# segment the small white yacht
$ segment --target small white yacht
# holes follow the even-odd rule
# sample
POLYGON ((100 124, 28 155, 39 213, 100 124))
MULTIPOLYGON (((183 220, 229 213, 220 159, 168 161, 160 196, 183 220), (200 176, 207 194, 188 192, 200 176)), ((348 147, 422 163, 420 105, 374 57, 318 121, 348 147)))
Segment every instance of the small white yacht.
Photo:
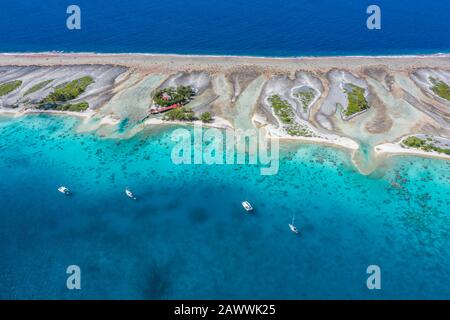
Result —
POLYGON ((70 194, 70 190, 66 187, 64 186, 62 186, 58 188, 58 191, 61 193, 66 194, 64 195, 69 195, 70 194))
POLYGON ((299 234, 299 231, 295 225, 291 224, 289 224, 289 227, 292 232, 296 234, 299 234))
POLYGON ((243 208, 248 212, 254 211, 253 210, 253 208, 251 204, 247 201, 243 201, 242 204, 243 208))
POLYGON ((136 200, 136 198, 129 188, 127 187, 125 190, 125 194, 130 198, 134 200, 136 200))
POLYGON ((293 215, 292 218, 292 222, 289 224, 288 224, 291 231, 296 234, 299 234, 299 231, 295 225, 295 215, 293 215))

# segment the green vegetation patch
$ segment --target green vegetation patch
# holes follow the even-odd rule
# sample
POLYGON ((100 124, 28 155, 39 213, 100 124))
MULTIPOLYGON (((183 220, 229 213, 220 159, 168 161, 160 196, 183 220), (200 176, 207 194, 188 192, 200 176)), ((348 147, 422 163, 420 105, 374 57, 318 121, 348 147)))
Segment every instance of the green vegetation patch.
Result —
POLYGON ((16 81, 5 82, 7 83, 0 84, 0 96, 3 96, 10 93, 15 90, 22 85, 22 81, 20 80, 14 80, 16 81))
POLYGON ((305 112, 307 111, 309 106, 314 99, 316 95, 316 93, 314 89, 309 87, 304 90, 298 92, 293 95, 298 98, 301 102, 302 103, 303 111, 305 112))
POLYGON ((200 119, 201 121, 205 123, 209 123, 213 121, 213 118, 211 113, 209 112, 205 112, 201 114, 200 119))
POLYGON ((434 93, 440 97, 449 101, 450 101, 450 89, 449 85, 442 81, 432 77, 430 77, 429 80, 432 84, 431 89, 434 93))
POLYGON ((275 113, 279 118, 282 123, 286 124, 290 124, 294 122, 294 120, 295 116, 289 103, 285 100, 281 99, 279 95, 272 95, 269 99, 270 102, 273 109, 275 113))
POLYGON ((349 88, 344 88, 344 91, 347 95, 348 101, 348 105, 344 115, 348 117, 356 113, 360 112, 364 110, 369 109, 368 103, 364 95, 365 89, 360 87, 349 83, 345 85, 349 88))
POLYGON ((82 102, 73 104, 58 105, 55 109, 55 110, 62 111, 66 111, 79 112, 87 110, 89 108, 89 104, 86 102, 82 102))
POLYGON ((164 118, 164 120, 168 120, 173 121, 177 120, 178 121, 192 121, 197 120, 197 119, 193 110, 192 112, 192 109, 184 107, 181 107, 173 109, 165 113, 164 118))
POLYGON ((26 96, 33 93, 38 91, 42 89, 47 86, 47 85, 53 81, 53 79, 49 79, 51 80, 42 81, 35 85, 25 92, 24 96, 26 96))
POLYGON ((429 138, 426 140, 413 136, 406 138, 401 144, 405 147, 410 147, 422 150, 428 152, 433 151, 450 155, 450 149, 446 149, 435 146, 434 144, 430 142, 431 139, 429 138))
POLYGON ((153 99, 154 103, 160 106, 165 107, 175 104, 179 104, 184 105, 190 102, 192 97, 195 95, 194 90, 189 86, 178 86, 177 88, 173 87, 164 88, 155 92, 153 99))
POLYGON ((65 102, 74 99, 84 92, 88 86, 94 82, 93 78, 89 76, 83 77, 57 86, 54 91, 41 101, 41 105, 44 104, 48 104, 52 105, 55 109, 59 102, 65 102))
POLYGON ((313 137, 315 136, 313 132, 306 127, 302 126, 298 124, 293 124, 295 125, 291 125, 286 128, 286 131, 289 135, 294 136, 313 137))
POLYGON ((295 122, 295 115, 288 101, 282 99, 277 95, 272 95, 269 99, 271 105, 274 110, 275 114, 279 117, 281 122, 285 125, 284 128, 289 135, 293 136, 297 136, 312 137, 314 136, 313 132, 306 127, 299 124, 295 122))

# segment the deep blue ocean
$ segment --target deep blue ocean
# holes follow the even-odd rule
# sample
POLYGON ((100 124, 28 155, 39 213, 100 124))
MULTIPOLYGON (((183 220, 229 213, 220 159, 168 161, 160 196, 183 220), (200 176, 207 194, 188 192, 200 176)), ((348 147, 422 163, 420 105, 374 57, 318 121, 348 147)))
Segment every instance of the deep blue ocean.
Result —
POLYGON ((313 1, 299 0, 292 1, 286 0, 191 0, 136 0, 132 1, 110 0, 18 0, 12 1, 0 0, 0 52, 17 52, 52 51, 170 53, 271 56, 393 54, 450 52, 450 2, 445 0, 363 0, 353 1, 317 0, 313 1), (366 8, 372 4, 380 5, 382 17, 382 30, 371 31, 366 28, 366 8), (81 9, 81 31, 69 31, 66 27, 66 7, 71 4, 78 4, 81 9))

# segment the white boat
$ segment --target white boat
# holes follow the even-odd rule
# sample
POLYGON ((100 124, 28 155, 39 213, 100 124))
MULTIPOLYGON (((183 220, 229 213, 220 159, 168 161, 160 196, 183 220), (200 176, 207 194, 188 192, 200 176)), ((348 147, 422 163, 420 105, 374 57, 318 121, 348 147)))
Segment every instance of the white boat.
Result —
POLYGON ((292 232, 296 234, 299 234, 299 230, 297 228, 294 223, 295 219, 295 216, 293 216, 292 221, 293 222, 289 224, 289 227, 292 232))
POLYGON ((134 200, 136 200, 136 198, 129 188, 126 188, 125 190, 125 194, 130 198, 134 200))
POLYGON ((289 224, 289 226, 290 230, 296 234, 299 234, 299 232, 297 228, 293 224, 289 224))
POLYGON ((62 186, 58 188, 58 191, 61 193, 66 194, 64 195, 69 195, 70 194, 70 190, 66 187, 64 186, 62 186))
POLYGON ((248 212, 254 211, 253 210, 253 208, 251 204, 247 201, 243 201, 242 204, 243 208, 248 212))

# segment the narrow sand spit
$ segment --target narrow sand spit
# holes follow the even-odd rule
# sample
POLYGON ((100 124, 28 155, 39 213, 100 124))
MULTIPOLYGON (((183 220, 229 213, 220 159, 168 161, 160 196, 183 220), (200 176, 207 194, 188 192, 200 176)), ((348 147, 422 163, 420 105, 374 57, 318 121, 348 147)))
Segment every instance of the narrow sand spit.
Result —
POLYGON ((422 150, 409 148, 407 149, 403 147, 398 143, 384 143, 386 144, 377 145, 375 148, 375 153, 381 156, 385 156, 408 155, 414 155, 418 156, 434 158, 438 158, 450 160, 450 155, 446 155, 441 153, 439 153, 432 151, 424 151, 422 150))
POLYGON ((58 86, 83 76, 91 76, 95 81, 72 102, 89 102, 89 109, 83 112, 45 111, 54 114, 64 114, 83 118, 79 131, 98 130, 103 135, 119 136, 118 131, 125 126, 133 134, 147 127, 174 123, 163 120, 161 115, 149 115, 154 90, 171 86, 191 86, 196 92, 195 98, 187 105, 198 116, 205 112, 211 112, 214 117, 211 127, 240 129, 265 128, 268 135, 286 140, 301 141, 331 145, 349 150, 356 166, 365 174, 375 169, 378 160, 390 154, 410 154, 450 159, 446 154, 401 147, 400 142, 406 136, 431 135, 437 141, 450 139, 450 102, 436 95, 432 89, 432 78, 450 84, 450 55, 418 56, 283 58, 201 56, 137 54, 79 54, 39 53, 35 54, 0 54, 0 84, 20 80, 22 85, 0 97, 0 114, 19 115, 42 112, 36 108, 37 104, 58 86), (347 117, 342 115, 348 104, 348 98, 344 91, 350 83, 363 88, 369 109, 347 117), (293 116, 292 120, 297 130, 288 130, 276 115, 268 98, 273 95, 278 95, 289 104, 293 116), (298 94, 309 90, 315 97, 305 105, 298 94), (51 80, 36 91, 31 89, 45 80, 51 80))

